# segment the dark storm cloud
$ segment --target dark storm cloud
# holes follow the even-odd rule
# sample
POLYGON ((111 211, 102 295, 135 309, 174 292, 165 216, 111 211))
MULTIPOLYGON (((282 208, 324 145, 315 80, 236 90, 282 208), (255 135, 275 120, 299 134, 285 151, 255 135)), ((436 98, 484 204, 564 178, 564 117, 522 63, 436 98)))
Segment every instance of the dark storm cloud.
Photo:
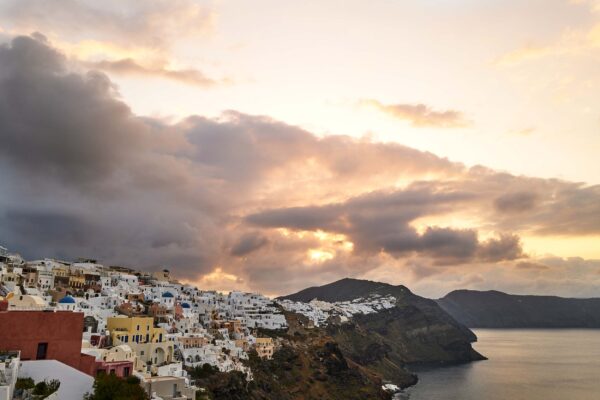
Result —
POLYGON ((510 193, 504 194, 494 200, 494 205, 498 211, 505 212, 523 212, 528 211, 534 208, 536 204, 538 198, 536 193, 528 192, 518 192, 514 193, 510 193))
POLYGON ((9 159, 20 168, 45 177, 54 176, 66 182, 82 183, 101 179, 111 174, 118 165, 126 161, 128 151, 135 146, 144 147, 141 132, 148 128, 132 117, 128 107, 112 97, 110 81, 100 73, 90 73, 85 76, 67 73, 64 66, 64 58, 41 41, 27 37, 17 37, 11 44, 0 46, 0 91, 2 99, 0 103, 0 155, 9 159))
POLYGON ((346 235, 354 244, 356 252, 376 253, 382 251, 401 258, 413 252, 435 259, 436 263, 450 264, 480 261, 489 261, 493 262, 524 257, 518 236, 512 235, 504 235, 480 243, 476 230, 439 227, 429 227, 421 234, 409 224, 419 217, 433 214, 473 202, 477 197, 465 192, 430 191, 418 188, 414 189, 372 193, 354 198, 342 203, 324 206, 299 207, 270 210, 250 215, 246 219, 248 223, 264 227, 300 230, 316 230, 331 231, 346 235))
POLYGON ((483 261, 496 262, 500 261, 518 259, 526 256, 523 252, 519 236, 512 234, 502 234, 497 238, 493 238, 489 239, 480 245, 478 252, 478 257, 483 261))
POLYGON ((263 247, 268 243, 268 239, 264 236, 257 232, 252 233, 248 233, 239 238, 239 239, 232 247, 230 252, 232 256, 242 257, 251 253, 263 247))
POLYGON ((93 231, 93 226, 83 217, 78 215, 55 212, 11 210, 0 216, 1 231, 9 237, 18 237, 32 242, 59 245, 63 243, 68 242, 78 246, 86 246, 90 244, 89 232, 93 231))
POLYGON ((266 227, 282 227, 300 230, 316 230, 320 229, 327 230, 332 230, 334 226, 338 223, 337 213, 341 210, 339 206, 334 205, 325 207, 297 207, 272 210, 257 214, 252 214, 247 217, 247 221, 254 225, 266 227))
POLYGON ((523 261, 516 263, 515 268, 522 270, 526 270, 541 271, 548 270, 551 269, 547 266, 543 264, 536 262, 524 261, 523 261))
MULTIPOLYGON (((192 117, 176 125, 169 125, 155 119, 136 117, 118 97, 114 86, 106 76, 97 72, 78 74, 69 70, 65 57, 51 47, 42 35, 19 37, 0 47, 0 159, 3 190, 0 194, 0 204, 4 222, 0 228, 1 241, 31 257, 62 255, 97 257, 108 263, 124 263, 142 266, 173 265, 184 276, 195 276, 213 268, 224 256, 220 252, 231 239, 230 225, 245 208, 255 203, 265 204, 282 202, 281 198, 271 194, 265 199, 261 188, 275 176, 289 177, 282 183, 275 181, 275 193, 313 195, 311 191, 292 191, 286 185, 293 185, 293 173, 299 174, 296 179, 306 181, 305 168, 329 172, 330 178, 320 184, 374 183, 392 176, 437 172, 451 175, 463 169, 461 165, 399 145, 384 145, 359 141, 342 136, 319 139, 307 131, 264 117, 254 117, 231 111, 218 120, 192 117), (393 170, 380 170, 376 163, 386 161, 393 170), (23 233, 35 226, 37 234, 28 236, 23 233)), ((232 254, 247 254, 265 244, 263 239, 246 239, 235 244, 232 254)))

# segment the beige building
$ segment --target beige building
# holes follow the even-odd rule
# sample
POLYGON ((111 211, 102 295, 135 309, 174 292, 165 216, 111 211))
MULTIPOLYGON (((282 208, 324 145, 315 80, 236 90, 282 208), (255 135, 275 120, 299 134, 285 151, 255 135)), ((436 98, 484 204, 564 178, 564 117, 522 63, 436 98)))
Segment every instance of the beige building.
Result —
POLYGON ((170 272, 167 270, 163 270, 161 271, 157 271, 152 273, 152 276, 155 280, 163 282, 169 282, 171 278, 170 277, 170 272))
POLYGON ((146 377, 140 384, 151 397, 154 394, 164 400, 191 400, 195 399, 197 388, 193 387, 186 387, 185 382, 185 378, 181 377, 165 376, 146 377))
POLYGON ((179 345, 183 348, 194 348, 201 347, 209 343, 209 341, 206 337, 198 335, 196 336, 189 335, 191 336, 183 336, 178 338, 179 345))
POLYGON ((9 294, 6 299, 8 302, 8 310, 43 310, 47 305, 45 301, 41 297, 37 296, 29 295, 21 295, 10 293, 9 294))
POLYGON ((272 338, 256 338, 255 348, 260 358, 271 359, 273 355, 275 346, 272 338))

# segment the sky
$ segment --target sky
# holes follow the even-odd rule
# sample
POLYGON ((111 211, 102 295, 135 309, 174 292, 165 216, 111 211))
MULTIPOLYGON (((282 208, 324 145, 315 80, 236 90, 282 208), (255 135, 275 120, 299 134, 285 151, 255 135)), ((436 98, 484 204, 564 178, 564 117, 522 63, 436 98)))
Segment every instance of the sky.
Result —
POLYGON ((0 5, 0 243, 30 259, 89 257, 108 265, 125 265, 149 270, 167 268, 179 279, 206 289, 260 291, 269 295, 284 294, 350 276, 406 285, 418 294, 436 298, 458 288, 581 297, 600 296, 600 39, 600 2, 593 0, 474 1, 470 0, 371 1, 171 1, 7 0, 0 5))

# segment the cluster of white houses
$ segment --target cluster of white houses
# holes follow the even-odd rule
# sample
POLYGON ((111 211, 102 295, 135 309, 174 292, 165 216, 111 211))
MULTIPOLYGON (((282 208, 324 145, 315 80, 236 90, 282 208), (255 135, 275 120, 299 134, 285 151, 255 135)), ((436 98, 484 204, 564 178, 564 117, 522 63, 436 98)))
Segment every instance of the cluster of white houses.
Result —
POLYGON ((332 302, 328 302, 314 299, 308 303, 292 301, 287 299, 277 300, 278 304, 288 311, 294 312, 306 316, 311 321, 314 326, 322 326, 332 317, 339 317, 341 322, 345 322, 355 314, 369 314, 378 312, 395 307, 396 303, 396 298, 390 295, 384 296, 377 294, 373 294, 366 298, 357 298, 350 301, 332 302))
POLYGON ((34 371, 35 362, 53 360, 73 370, 69 380, 76 381, 73 374, 80 373, 89 378, 102 373, 112 373, 122 377, 136 375, 152 399, 178 400, 194 399, 197 389, 189 378, 185 368, 208 364, 222 371, 240 371, 252 380, 252 372, 243 361, 248 359, 248 352, 254 349, 260 357, 271 358, 277 345, 271 338, 260 336, 261 329, 276 330, 287 328, 286 319, 272 300, 260 294, 236 292, 224 293, 200 290, 190 285, 179 283, 171 278, 168 271, 148 273, 121 267, 106 267, 93 260, 64 261, 51 259, 27 261, 0 246, 0 365, 0 387, 0 400, 11 399, 18 364, 34 371))

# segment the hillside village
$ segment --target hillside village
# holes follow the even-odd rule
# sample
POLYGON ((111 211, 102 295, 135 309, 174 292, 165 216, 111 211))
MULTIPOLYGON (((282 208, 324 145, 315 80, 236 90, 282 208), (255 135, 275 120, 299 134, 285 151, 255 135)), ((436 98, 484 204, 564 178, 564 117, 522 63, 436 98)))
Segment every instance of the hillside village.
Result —
POLYGON ((90 392, 95 378, 103 374, 111 374, 121 378, 136 376, 150 399, 179 400, 201 398, 204 388, 195 385, 189 371, 208 365, 221 372, 239 371, 248 382, 254 378, 248 362, 250 352, 264 360, 271 359, 280 346, 280 338, 268 332, 284 332, 288 325, 284 312, 292 312, 306 316, 305 329, 322 326, 333 318, 342 323, 356 313, 367 314, 394 307, 395 299, 390 296, 375 296, 346 302, 332 303, 315 300, 308 303, 271 299, 256 293, 204 291, 188 284, 182 284, 172 278, 168 270, 145 272, 117 266, 105 266, 92 259, 81 259, 73 262, 51 259, 26 261, 20 256, 0 247, 0 380, 0 400, 17 398, 15 387, 18 377, 29 377, 39 380, 55 379, 61 382, 62 399, 70 389, 76 398, 90 392))

